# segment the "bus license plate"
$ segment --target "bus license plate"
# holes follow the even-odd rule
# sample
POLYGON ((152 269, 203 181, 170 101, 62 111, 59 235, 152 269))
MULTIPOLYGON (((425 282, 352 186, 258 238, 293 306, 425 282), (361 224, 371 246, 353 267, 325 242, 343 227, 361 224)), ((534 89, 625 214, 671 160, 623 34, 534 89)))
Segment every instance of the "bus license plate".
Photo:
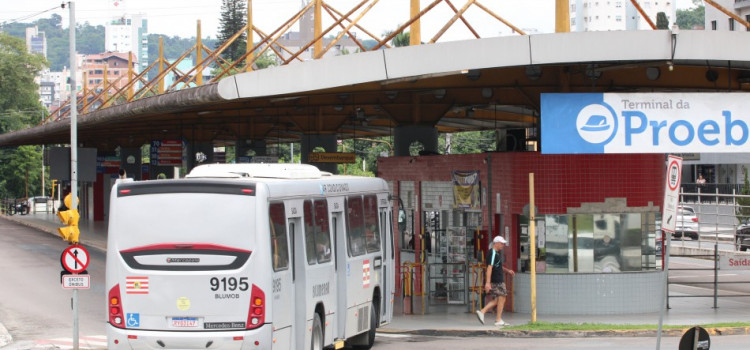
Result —
POLYGON ((172 327, 179 328, 185 328, 198 327, 198 319, 193 317, 174 317, 176 318, 172 318, 172 327))

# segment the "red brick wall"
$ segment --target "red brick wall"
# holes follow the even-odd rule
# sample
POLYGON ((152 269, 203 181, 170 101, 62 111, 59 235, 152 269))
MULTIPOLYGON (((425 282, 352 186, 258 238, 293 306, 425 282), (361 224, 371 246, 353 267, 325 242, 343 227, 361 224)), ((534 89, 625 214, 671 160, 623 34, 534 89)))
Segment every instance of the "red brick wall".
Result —
POLYGON ((489 155, 491 164, 492 194, 488 194, 488 200, 495 200, 495 193, 500 193, 503 202, 502 215, 519 214, 528 202, 528 173, 535 172, 535 202, 541 214, 565 214, 568 207, 577 207, 586 202, 603 202, 605 198, 620 197, 627 198, 628 207, 646 206, 649 202, 661 206, 664 182, 664 156, 660 154, 608 155, 543 155, 533 152, 510 153, 380 158, 378 162, 378 176, 390 181, 451 181, 451 173, 455 170, 479 170, 483 188, 488 188, 487 172, 488 168, 486 161, 489 155))
MULTIPOLYGON (((421 212, 421 181, 452 181, 451 175, 454 170, 480 170, 481 185, 488 198, 483 201, 483 229, 488 229, 488 204, 492 200, 493 212, 497 212, 495 199, 498 192, 501 196, 502 204, 503 225, 510 228, 511 246, 507 250, 507 265, 515 270, 518 256, 517 241, 518 216, 529 201, 529 172, 535 173, 535 204, 541 214, 565 214, 568 207, 580 207, 583 202, 604 202, 605 198, 626 198, 628 207, 646 206, 651 202, 657 206, 662 206, 665 170, 665 159, 663 154, 601 155, 544 155, 534 152, 514 152, 483 154, 378 158, 378 176, 389 181, 414 181, 419 196, 417 212, 421 212), (489 193, 488 171, 491 175, 493 193, 489 193)), ((415 215, 415 227, 420 227, 420 215, 415 215)), ((493 222, 493 232, 502 232, 497 226, 497 222, 493 222)))

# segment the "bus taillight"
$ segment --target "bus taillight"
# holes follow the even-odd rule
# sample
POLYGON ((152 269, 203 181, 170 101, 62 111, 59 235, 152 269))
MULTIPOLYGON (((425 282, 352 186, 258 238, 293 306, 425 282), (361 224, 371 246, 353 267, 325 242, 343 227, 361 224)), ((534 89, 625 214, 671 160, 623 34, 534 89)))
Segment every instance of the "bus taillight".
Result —
POLYGON ((109 291, 109 295, 108 299, 109 303, 108 307, 109 311, 109 321, 111 325, 120 328, 124 328, 124 321, 122 307, 122 303, 120 295, 119 284, 117 284, 109 291))
POLYGON ((261 326, 265 321, 265 296, 263 291, 254 284, 251 291, 250 306, 248 312, 248 317, 247 322, 246 329, 253 329, 261 326))

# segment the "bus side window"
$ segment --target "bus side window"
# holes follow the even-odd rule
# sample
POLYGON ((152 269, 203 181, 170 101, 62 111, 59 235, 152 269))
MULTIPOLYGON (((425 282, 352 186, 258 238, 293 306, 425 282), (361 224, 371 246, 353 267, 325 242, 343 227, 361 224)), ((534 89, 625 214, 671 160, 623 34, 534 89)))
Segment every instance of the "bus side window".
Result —
POLYGON ((315 231, 315 238, 317 258, 318 263, 322 263, 331 261, 331 255, 332 255, 328 214, 327 200, 316 200, 314 203, 315 231))
POLYGON ((285 211, 283 203, 271 203, 269 207, 270 236, 272 256, 272 263, 274 271, 279 271, 288 269, 289 263, 289 259, 287 235, 285 220, 285 211))
POLYGON ((380 252, 380 232, 378 220, 378 216, 377 197, 374 195, 369 195, 364 197, 364 211, 365 233, 366 247, 368 253, 380 252))
POLYGON ((314 219, 312 207, 312 203, 309 199, 304 202, 304 234, 306 250, 306 258, 309 265, 315 265, 317 260, 316 253, 316 247, 314 227, 314 219))
POLYGON ((363 207, 362 198, 359 196, 352 196, 347 199, 347 239, 350 256, 358 256, 365 253, 364 223, 363 212, 363 207))

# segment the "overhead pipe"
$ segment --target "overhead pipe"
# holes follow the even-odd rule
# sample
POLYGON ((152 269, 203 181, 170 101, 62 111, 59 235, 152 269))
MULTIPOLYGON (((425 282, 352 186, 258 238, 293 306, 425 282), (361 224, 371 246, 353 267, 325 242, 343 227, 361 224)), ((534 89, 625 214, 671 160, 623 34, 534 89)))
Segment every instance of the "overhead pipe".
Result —
POLYGON ((410 46, 415 46, 421 44, 421 21, 418 16, 420 12, 420 0, 411 0, 410 7, 410 18, 418 18, 410 25, 410 46))
POLYGON ((640 14, 647 22, 651 28, 652 30, 656 30, 657 28, 655 24, 653 23, 649 17, 641 7, 636 0, 630 0, 631 2, 640 14))
MULTIPOLYGON (((358 40, 354 34, 350 32, 351 26, 348 27, 343 25, 343 23, 338 24, 342 29, 344 34, 348 34, 351 39, 352 39, 362 52, 367 51, 363 44, 358 40)), ((338 20, 341 16, 337 16, 333 14, 332 8, 328 5, 324 3, 323 9, 332 17, 334 21, 338 20)), ((353 26, 358 26, 357 21, 353 21, 347 17, 343 19, 347 21, 353 26)), ((332 42, 329 46, 333 45, 332 42)), ((325 48, 324 51, 328 51, 325 48)), ((339 40, 334 40, 335 42, 339 40)))
MULTIPOLYGON (((480 37, 480 36, 463 15, 459 15, 461 20, 477 39, 481 38, 480 37)), ((445 0, 448 5, 452 10, 453 12, 457 14, 458 13, 458 9, 454 6, 450 0, 445 0)))
POLYGON ((556 33, 565 33, 570 32, 570 19, 569 0, 556 0, 555 13, 556 13, 555 30, 556 33))

